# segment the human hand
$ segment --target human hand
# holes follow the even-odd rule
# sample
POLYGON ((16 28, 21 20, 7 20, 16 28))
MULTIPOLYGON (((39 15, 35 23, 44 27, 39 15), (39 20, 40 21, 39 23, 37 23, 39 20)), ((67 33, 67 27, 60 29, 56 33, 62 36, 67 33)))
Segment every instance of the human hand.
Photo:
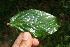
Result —
POLYGON ((12 47, 36 47, 40 44, 39 43, 38 39, 34 38, 32 38, 31 34, 28 32, 23 32, 25 33, 20 33, 13 45, 12 47))

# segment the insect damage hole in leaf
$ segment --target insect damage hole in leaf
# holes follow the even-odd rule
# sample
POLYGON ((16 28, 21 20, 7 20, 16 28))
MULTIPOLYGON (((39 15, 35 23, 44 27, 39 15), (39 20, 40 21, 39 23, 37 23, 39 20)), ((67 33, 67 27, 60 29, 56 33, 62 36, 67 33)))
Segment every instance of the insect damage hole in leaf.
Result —
POLYGON ((27 32, 27 31, 31 33, 31 35, 32 33, 34 37, 40 37, 48 34, 52 34, 58 30, 59 26, 57 22, 57 21, 56 17, 50 14, 43 11, 38 10, 34 9, 28 9, 30 10, 26 10, 19 13, 14 16, 10 19, 10 23, 8 23, 8 24, 17 29, 18 29, 23 32, 27 32))

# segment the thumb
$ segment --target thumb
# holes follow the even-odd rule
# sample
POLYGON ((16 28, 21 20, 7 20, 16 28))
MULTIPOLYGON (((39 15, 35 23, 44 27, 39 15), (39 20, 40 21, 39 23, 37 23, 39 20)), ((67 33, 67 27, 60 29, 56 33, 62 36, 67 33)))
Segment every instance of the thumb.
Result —
POLYGON ((30 33, 28 32, 24 32, 23 37, 23 39, 20 45, 20 47, 31 47, 32 45, 32 39, 33 39, 30 33))

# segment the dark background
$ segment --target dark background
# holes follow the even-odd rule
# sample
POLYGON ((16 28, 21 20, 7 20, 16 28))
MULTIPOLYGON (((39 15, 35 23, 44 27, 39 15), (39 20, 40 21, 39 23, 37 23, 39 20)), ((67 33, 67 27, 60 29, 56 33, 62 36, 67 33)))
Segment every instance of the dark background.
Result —
POLYGON ((61 26, 57 32, 49 36, 43 37, 38 39, 42 42, 39 42, 42 44, 39 44, 43 46, 41 47, 70 47, 70 0, 0 0, 0 46, 3 47, 11 47, 11 46, 16 38, 20 32, 17 31, 11 27, 6 24, 9 22, 11 21, 9 21, 12 16, 19 12, 29 9, 35 9, 44 11, 49 13, 57 17, 58 20, 60 25, 61 26), (10 46, 5 46, 5 45, 9 45, 10 46))

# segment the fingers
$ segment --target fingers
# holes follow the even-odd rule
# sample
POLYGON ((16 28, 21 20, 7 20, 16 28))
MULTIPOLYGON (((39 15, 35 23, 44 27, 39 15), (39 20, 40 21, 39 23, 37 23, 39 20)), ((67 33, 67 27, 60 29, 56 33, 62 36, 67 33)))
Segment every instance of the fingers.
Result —
POLYGON ((17 38, 12 47, 19 47, 20 43, 21 43, 22 39, 24 33, 20 33, 20 34, 17 38))
POLYGON ((38 39, 34 38, 34 40, 29 32, 23 32, 25 33, 20 33, 20 34, 17 38, 12 47, 33 47, 31 46, 36 47, 40 44, 39 43, 38 39))
POLYGON ((34 38, 33 41, 33 46, 38 46, 39 44, 39 43, 38 39, 34 38))
POLYGON ((24 32, 23 39, 20 45, 20 47, 31 47, 32 45, 33 38, 32 37, 30 33, 28 32, 24 32))

